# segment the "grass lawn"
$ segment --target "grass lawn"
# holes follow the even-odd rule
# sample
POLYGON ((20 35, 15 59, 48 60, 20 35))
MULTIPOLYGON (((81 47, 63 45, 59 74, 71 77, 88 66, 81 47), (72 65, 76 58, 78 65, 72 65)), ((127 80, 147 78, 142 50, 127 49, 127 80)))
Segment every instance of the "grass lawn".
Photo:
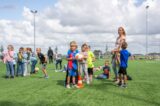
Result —
MULTIPOLYGON (((20 77, 13 79, 4 79, 5 71, 5 65, 0 62, 0 106, 160 106, 160 61, 145 61, 143 60, 139 61, 135 61, 131 60, 129 64, 128 72, 131 77, 132 75, 133 80, 128 82, 128 88, 125 89, 117 87, 112 81, 113 75, 113 70, 112 73, 112 78, 109 80, 100 80, 94 79, 93 85, 87 85, 82 89, 65 89, 64 84, 65 73, 61 72, 55 72, 53 64, 48 66, 49 79, 44 79, 41 71, 37 74, 27 77, 20 77)), ((96 66, 103 65, 104 60, 97 60, 95 64, 96 66)), ((96 72, 95 75, 97 75, 102 72, 96 72)))

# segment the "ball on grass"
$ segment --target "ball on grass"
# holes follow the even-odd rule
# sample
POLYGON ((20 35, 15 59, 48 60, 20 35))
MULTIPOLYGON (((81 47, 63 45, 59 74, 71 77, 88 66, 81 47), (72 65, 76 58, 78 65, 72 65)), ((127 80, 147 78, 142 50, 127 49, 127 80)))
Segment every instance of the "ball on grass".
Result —
POLYGON ((35 69, 35 72, 38 72, 39 70, 39 68, 37 66, 35 69))

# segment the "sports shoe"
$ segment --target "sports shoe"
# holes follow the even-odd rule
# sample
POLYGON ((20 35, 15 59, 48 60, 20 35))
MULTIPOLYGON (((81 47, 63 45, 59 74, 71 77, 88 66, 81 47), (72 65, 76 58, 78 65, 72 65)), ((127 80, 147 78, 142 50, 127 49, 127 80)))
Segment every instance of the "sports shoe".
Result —
POLYGON ((123 89, 124 88, 127 88, 127 84, 122 84, 123 89))
POLYGON ((79 87, 75 84, 71 87, 76 88, 77 88, 79 87))
POLYGON ((120 82, 116 85, 121 86, 122 86, 122 82, 120 82))
POLYGON ((11 76, 11 79, 14 79, 14 76, 11 76))
POLYGON ((88 86, 90 83, 88 80, 87 82, 88 86))
POLYGON ((70 89, 70 85, 66 85, 66 88, 69 89, 70 89))
POLYGON ((45 80, 46 79, 50 78, 48 76, 44 76, 45 80))

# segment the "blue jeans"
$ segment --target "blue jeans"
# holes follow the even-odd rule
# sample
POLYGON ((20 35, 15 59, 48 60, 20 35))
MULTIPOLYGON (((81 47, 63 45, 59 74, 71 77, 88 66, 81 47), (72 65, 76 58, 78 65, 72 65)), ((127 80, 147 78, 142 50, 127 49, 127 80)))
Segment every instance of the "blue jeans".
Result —
POLYGON ((33 60, 35 61, 32 61, 31 66, 31 73, 34 73, 35 71, 35 67, 37 63, 37 60, 33 60))
POLYGON ((115 60, 112 60, 112 68, 114 72, 116 80, 118 78, 118 74, 119 66, 118 67, 115 60))
POLYGON ((7 73, 6 71, 6 76, 8 76, 9 78, 10 75, 14 77, 14 71, 13 62, 7 62, 6 65, 7 73))
POLYGON ((18 62, 17 65, 17 77, 19 75, 23 75, 24 73, 24 63, 22 62, 18 62))
POLYGON ((103 74, 99 74, 101 75, 97 76, 97 79, 107 79, 108 78, 107 75, 103 74))

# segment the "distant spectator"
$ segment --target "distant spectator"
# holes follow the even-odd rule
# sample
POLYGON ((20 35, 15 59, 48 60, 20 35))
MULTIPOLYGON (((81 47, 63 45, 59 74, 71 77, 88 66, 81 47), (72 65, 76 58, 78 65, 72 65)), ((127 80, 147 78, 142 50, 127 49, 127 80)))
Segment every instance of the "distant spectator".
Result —
POLYGON ((62 68, 62 55, 57 53, 55 55, 56 67, 56 72, 58 69, 58 64, 60 67, 59 66, 60 71, 62 68))
POLYGON ((54 56, 53 51, 50 46, 47 54, 47 55, 49 59, 49 64, 52 63, 53 63, 53 54, 54 56))

